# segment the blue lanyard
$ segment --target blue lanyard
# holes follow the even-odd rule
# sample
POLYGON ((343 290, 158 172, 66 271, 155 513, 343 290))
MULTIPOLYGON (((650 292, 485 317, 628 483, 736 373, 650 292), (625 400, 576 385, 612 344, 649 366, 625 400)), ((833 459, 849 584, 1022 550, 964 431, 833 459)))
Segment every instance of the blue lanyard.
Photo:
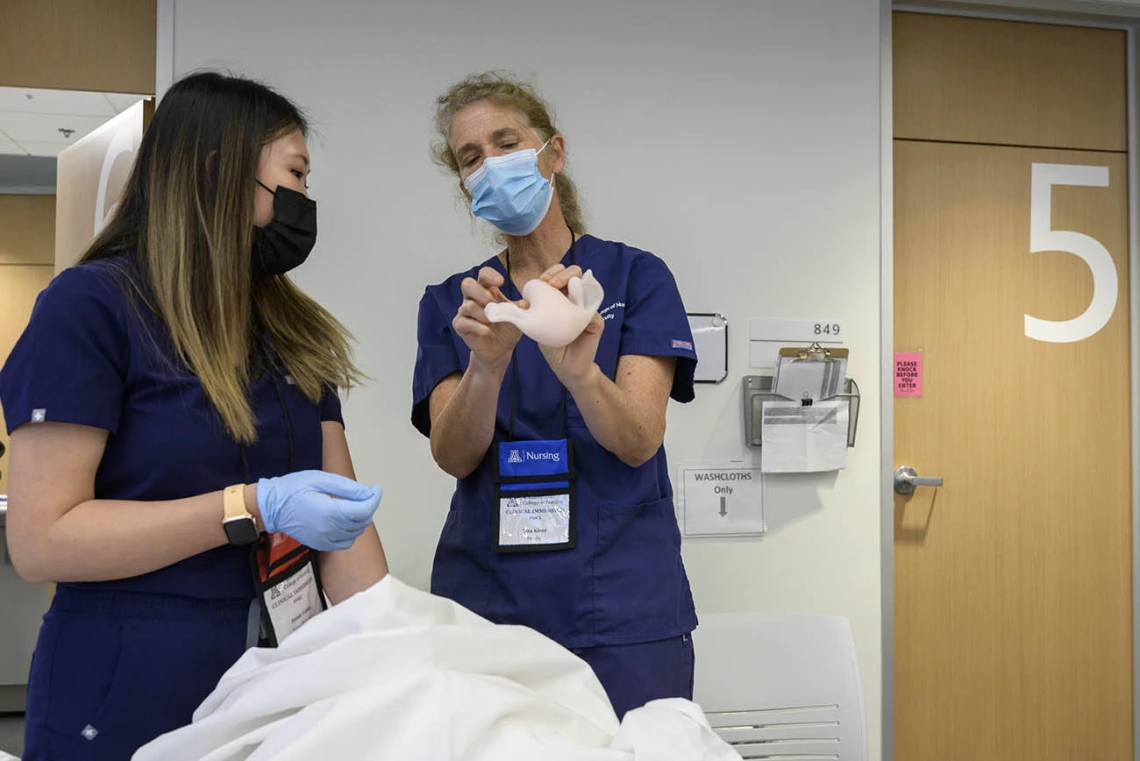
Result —
MULTIPOLYGON (((514 434, 516 415, 516 401, 518 393, 519 379, 517 348, 512 351, 511 365, 512 373, 512 381, 508 441, 515 441, 514 434)), ((568 438, 567 425, 567 393, 564 385, 561 390, 560 421, 559 428, 564 439, 568 438)), ((508 292, 508 299, 512 291, 518 294, 518 299, 523 297, 514 285, 511 275, 510 251, 506 255, 506 269, 508 292)), ((576 243, 577 237, 573 230, 567 226, 571 233, 571 245, 569 251, 570 263, 572 267, 576 262, 576 243)))

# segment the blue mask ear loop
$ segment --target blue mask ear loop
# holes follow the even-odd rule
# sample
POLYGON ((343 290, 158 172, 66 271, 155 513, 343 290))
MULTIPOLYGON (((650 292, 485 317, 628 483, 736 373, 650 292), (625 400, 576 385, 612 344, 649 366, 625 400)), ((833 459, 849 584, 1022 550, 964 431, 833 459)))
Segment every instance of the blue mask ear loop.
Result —
MULTIPOLYGON (((537 163, 537 158, 545 149, 549 145, 550 141, 548 139, 536 153, 536 161, 537 163)), ((575 236, 573 230, 571 230, 572 237, 571 252, 572 261, 571 262, 573 265, 573 253, 575 236)), ((553 171, 551 176, 547 181, 549 184, 554 185, 554 175, 553 171)), ((541 178, 541 171, 538 171, 537 165, 536 163, 536 168, 541 178)))
MULTIPOLYGON (((519 382, 517 354, 517 350, 512 352, 511 364, 512 376, 511 398, 508 437, 508 441, 513 442, 516 416, 516 404, 519 382)), ((568 438, 567 423, 567 393, 564 385, 561 394, 560 429, 563 439, 568 438)), ((508 292, 516 292, 511 275, 511 261, 509 251, 506 257, 506 269, 508 292)), ((576 243, 577 237, 572 228, 567 228, 571 232, 572 240, 569 252, 571 266, 576 265, 576 243)), ((521 300, 521 292, 519 296, 521 300)))

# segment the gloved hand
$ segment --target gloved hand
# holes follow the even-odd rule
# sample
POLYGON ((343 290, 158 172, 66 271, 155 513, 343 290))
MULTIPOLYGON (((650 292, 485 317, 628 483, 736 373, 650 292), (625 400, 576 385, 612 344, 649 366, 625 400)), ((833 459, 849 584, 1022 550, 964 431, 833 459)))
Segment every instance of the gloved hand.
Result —
POLYGON ((347 549, 370 524, 382 498, 382 489, 377 486, 371 488, 339 475, 317 470, 308 470, 260 480, 257 486, 257 503, 266 532, 282 532, 314 550, 323 551, 347 549))

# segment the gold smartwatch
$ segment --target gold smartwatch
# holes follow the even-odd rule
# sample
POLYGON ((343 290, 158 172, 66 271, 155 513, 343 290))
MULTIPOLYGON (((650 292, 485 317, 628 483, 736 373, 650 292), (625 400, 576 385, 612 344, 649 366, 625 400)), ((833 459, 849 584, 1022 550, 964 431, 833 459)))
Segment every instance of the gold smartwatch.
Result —
POLYGON ((224 514, 223 525, 229 545, 245 545, 255 543, 258 538, 258 532, 254 517, 246 510, 244 495, 245 484, 238 484, 226 488, 223 493, 224 497, 224 514))

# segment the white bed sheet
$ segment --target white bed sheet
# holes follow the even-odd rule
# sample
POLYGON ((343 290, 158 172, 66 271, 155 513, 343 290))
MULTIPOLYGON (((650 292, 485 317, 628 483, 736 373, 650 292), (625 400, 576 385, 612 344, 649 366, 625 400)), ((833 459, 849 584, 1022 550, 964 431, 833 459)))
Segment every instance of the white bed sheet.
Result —
POLYGON ((714 733, 697 705, 680 699, 656 701, 629 713, 620 725, 601 686, 588 665, 558 644, 527 628, 495 625, 450 601, 414 589, 389 576, 374 586, 311 620, 276 649, 251 649, 233 666, 196 712, 191 725, 160 737, 135 753, 134 761, 449 761, 508 761, 512 759, 551 761, 735 761, 741 757, 714 733))

